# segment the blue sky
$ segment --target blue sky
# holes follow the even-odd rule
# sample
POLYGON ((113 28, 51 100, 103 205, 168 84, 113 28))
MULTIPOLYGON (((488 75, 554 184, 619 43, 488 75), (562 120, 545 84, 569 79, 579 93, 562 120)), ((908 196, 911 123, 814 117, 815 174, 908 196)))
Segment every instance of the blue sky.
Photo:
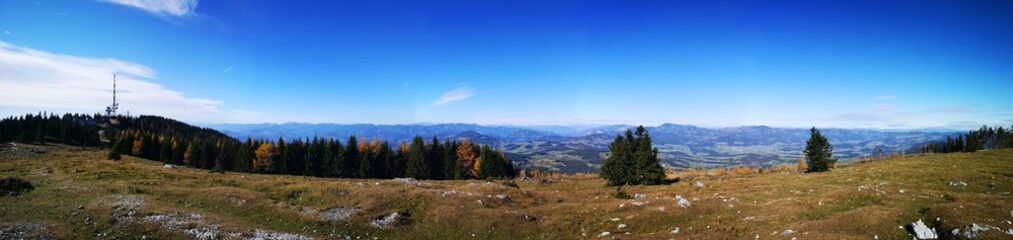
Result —
POLYGON ((1007 1, 369 1, 159 1, 137 0, 81 1, 0 1, 0 90, 0 115, 13 115, 41 111, 99 112, 110 102, 108 85, 113 73, 119 74, 121 111, 137 114, 159 114, 195 123, 322 122, 345 123, 464 123, 525 125, 603 123, 646 124, 674 123, 716 127, 748 125, 910 129, 915 128, 971 128, 985 124, 1013 125, 1013 13, 1013 2, 1007 1))

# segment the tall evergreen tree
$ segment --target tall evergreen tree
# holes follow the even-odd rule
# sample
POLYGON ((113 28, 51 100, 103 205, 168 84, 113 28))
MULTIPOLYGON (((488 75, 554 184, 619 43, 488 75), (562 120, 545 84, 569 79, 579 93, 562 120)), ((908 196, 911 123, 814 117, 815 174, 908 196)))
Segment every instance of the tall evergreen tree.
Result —
POLYGON ((307 153, 305 157, 305 167, 304 174, 311 176, 316 176, 318 177, 323 176, 323 167, 325 147, 323 142, 318 137, 314 137, 312 141, 309 146, 307 153))
POLYGON ((430 171, 429 175, 431 179, 437 179, 439 180, 446 179, 446 175, 445 168, 443 165, 445 160, 445 156, 447 153, 443 146, 434 135, 429 145, 427 146, 428 150, 427 159, 427 166, 430 171))
POLYGON ((630 154, 630 147, 625 138, 620 135, 617 135, 613 142, 609 146, 610 154, 603 162, 599 175, 606 180, 609 186, 617 186, 626 185, 631 183, 630 175, 628 174, 632 164, 632 157, 630 154))
POLYGON ((407 160, 405 172, 405 176, 420 179, 428 179, 430 170, 428 168, 428 164, 426 160, 426 150, 425 141, 419 136, 415 136, 409 146, 408 152, 406 156, 407 160))
POLYGON ((247 141, 240 144, 236 154, 235 165, 235 171, 242 172, 251 172, 254 154, 255 154, 252 148, 253 143, 252 139, 247 139, 247 141))
POLYGON ((342 177, 357 177, 359 168, 360 157, 360 153, 358 149, 358 142, 356 136, 350 136, 346 144, 346 147, 344 153, 342 173, 342 177))
POLYGON ((836 161, 832 156, 833 147, 829 143, 827 139, 821 134, 819 130, 814 127, 811 130, 811 134, 810 138, 806 143, 804 153, 807 159, 808 171, 806 172, 820 172, 829 171, 836 161))
POLYGON ((634 168, 633 172, 635 177, 634 181, 640 184, 654 185, 662 183, 666 176, 658 158, 658 150, 653 147, 651 137, 646 131, 643 126, 638 126, 636 133, 636 140, 637 144, 633 154, 634 168))

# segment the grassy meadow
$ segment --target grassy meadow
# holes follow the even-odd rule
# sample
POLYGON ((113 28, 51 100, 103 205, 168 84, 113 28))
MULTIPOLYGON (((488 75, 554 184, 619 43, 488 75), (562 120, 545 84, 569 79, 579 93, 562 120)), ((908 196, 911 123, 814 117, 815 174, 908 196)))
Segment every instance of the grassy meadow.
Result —
POLYGON ((517 188, 495 181, 468 180, 452 181, 403 181, 387 179, 339 179, 239 173, 216 173, 177 166, 168 169, 159 162, 126 156, 120 161, 105 160, 107 151, 57 145, 35 145, 17 144, 16 148, 5 145, 0 154, 0 177, 17 177, 33 183, 36 189, 19 195, 0 197, 0 238, 59 239, 183 239, 213 237, 220 239, 256 238, 299 239, 609 239, 885 239, 912 239, 906 225, 920 219, 949 239, 954 228, 966 232, 972 224, 993 227, 976 235, 976 239, 1013 239, 1013 150, 909 156, 852 164, 824 173, 809 174, 785 172, 716 175, 678 171, 669 175, 679 181, 669 185, 624 187, 626 193, 646 198, 628 199, 614 197, 616 190, 594 175, 547 175, 517 182, 517 188), (394 212, 406 217, 382 228, 372 225, 374 220, 394 212), (677 195, 691 203, 681 208, 677 195))

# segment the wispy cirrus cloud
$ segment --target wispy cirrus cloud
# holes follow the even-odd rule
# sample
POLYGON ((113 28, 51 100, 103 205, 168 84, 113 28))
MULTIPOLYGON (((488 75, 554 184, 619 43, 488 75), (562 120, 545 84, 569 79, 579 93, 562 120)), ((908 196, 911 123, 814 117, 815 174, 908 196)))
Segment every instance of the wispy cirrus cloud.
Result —
POLYGON ((141 9, 156 15, 163 16, 183 17, 191 15, 195 13, 194 11, 198 4, 198 0, 99 0, 97 1, 122 5, 141 9))
POLYGON ((892 100, 897 98, 897 96, 891 95, 883 95, 881 96, 877 96, 872 99, 876 100, 892 100))
POLYGON ((474 93, 473 89, 466 87, 460 87, 449 91, 445 93, 437 100, 431 106, 436 106, 458 101, 461 101, 473 97, 475 93, 474 93))
POLYGON ((112 102, 112 76, 117 73, 117 97, 121 105, 121 112, 130 111, 132 115, 143 114, 152 114, 192 121, 215 122, 234 119, 237 115, 250 116, 251 112, 235 110, 225 111, 221 109, 224 102, 217 100, 191 97, 152 81, 156 79, 156 71, 144 65, 108 58, 91 58, 51 53, 13 45, 0 40, 0 89, 4 90, 0 97, 0 106, 9 107, 4 112, 8 114, 24 114, 11 111, 17 108, 23 109, 52 110, 56 109, 89 113, 99 112, 112 102))

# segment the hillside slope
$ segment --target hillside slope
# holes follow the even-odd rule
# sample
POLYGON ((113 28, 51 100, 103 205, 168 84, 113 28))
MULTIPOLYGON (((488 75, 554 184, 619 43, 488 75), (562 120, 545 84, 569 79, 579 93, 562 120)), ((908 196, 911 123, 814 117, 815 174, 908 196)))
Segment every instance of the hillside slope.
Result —
POLYGON ((552 176, 548 182, 518 181, 519 189, 480 181, 428 181, 314 178, 310 177, 232 173, 215 174, 202 170, 178 167, 166 168, 161 163, 127 156, 121 161, 105 161, 105 151, 55 145, 2 144, 0 148, 0 177, 14 176, 32 182, 37 189, 17 196, 0 196, 0 239, 25 238, 132 239, 136 238, 177 239, 206 237, 245 238, 254 237, 340 239, 346 237, 369 239, 608 239, 617 235, 625 239, 793 239, 911 239, 903 226, 920 219, 939 229, 939 234, 948 234, 954 229, 970 229, 971 223, 995 228, 980 233, 977 239, 1000 239, 1013 237, 1013 224, 1013 150, 917 156, 890 159, 853 165, 818 174, 774 173, 739 176, 684 176, 673 185, 625 187, 630 194, 647 194, 645 199, 618 199, 611 196, 615 189, 603 187, 604 181, 592 175, 552 176), (395 223, 381 229, 372 224, 374 220, 398 211, 395 223), (681 208, 677 196, 684 197, 691 205, 681 208), (964 182, 967 186, 949 186, 949 182, 964 182), (609 237, 598 237, 608 231, 609 237))

